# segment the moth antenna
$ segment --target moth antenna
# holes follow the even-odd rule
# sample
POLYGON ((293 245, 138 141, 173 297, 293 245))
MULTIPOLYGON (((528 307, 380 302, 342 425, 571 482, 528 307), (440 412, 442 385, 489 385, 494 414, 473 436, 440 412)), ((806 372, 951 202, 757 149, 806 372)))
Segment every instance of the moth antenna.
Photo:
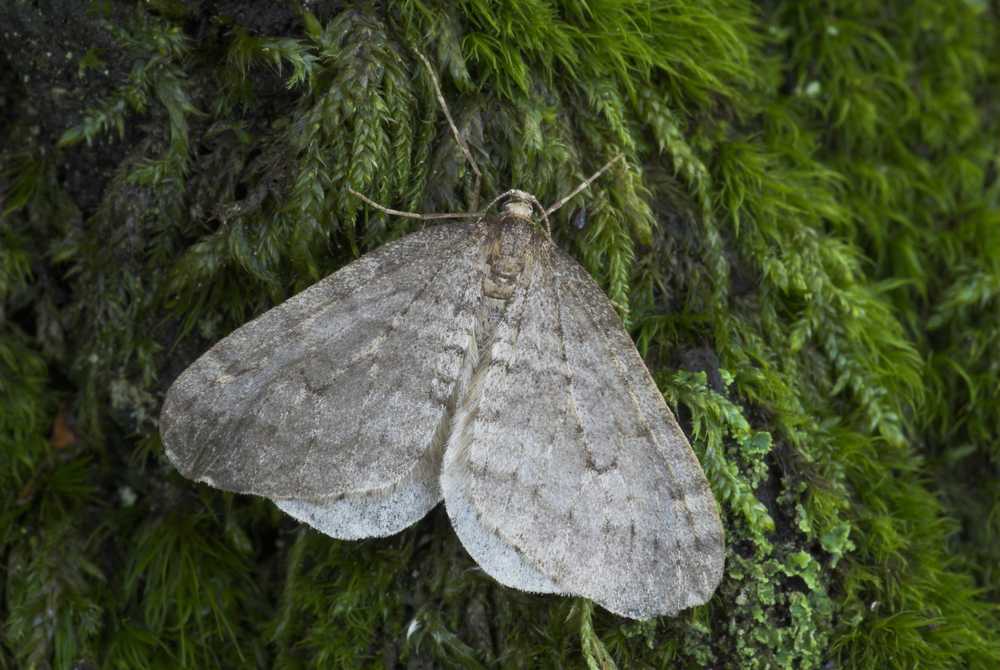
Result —
POLYGON ((482 213, 446 213, 424 214, 397 210, 385 207, 372 200, 348 186, 347 189, 351 194, 359 198, 367 204, 389 215, 426 221, 433 220, 471 218, 478 218, 482 216, 482 213))
POLYGON ((620 160, 624 160, 624 154, 618 154, 595 173, 580 184, 570 193, 559 200, 546 210, 543 210, 546 216, 555 212, 586 188, 608 170, 610 169, 612 165, 620 160))
POLYGON ((471 210, 475 212, 478 208, 482 178, 482 174, 467 145, 459 133, 444 97, 436 74, 428 59, 417 49, 413 50, 426 67, 432 81, 438 101, 446 117, 453 135, 475 175, 473 198, 471 210))

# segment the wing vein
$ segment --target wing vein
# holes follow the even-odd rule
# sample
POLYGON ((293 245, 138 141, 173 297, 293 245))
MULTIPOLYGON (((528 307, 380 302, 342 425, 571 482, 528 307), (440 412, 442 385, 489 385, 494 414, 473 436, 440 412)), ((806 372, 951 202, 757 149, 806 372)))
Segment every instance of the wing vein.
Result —
MULTIPOLYGON (((625 365, 618 354, 618 350, 612 344, 607 328, 599 323, 597 319, 584 296, 577 294, 576 296, 580 301, 589 320, 599 334, 599 340, 607 353, 607 358, 613 361, 621 386, 626 392, 639 423, 645 428, 645 433, 653 444, 660 461, 664 464, 672 480, 676 481, 676 474, 670 463, 670 459, 666 457, 666 446, 660 442, 656 434, 645 415, 641 405, 625 372, 625 365)), ((654 386, 659 394, 660 392, 654 381, 654 386)), ((582 283, 581 278, 577 279, 582 283)))
MULTIPOLYGON (((573 392, 575 378, 573 366, 570 364, 565 341, 566 330, 565 330, 562 312, 562 292, 558 284, 555 280, 555 271, 550 272, 552 279, 552 290, 554 295, 556 326, 556 331, 559 341, 559 352, 564 368, 568 383, 563 385, 569 408, 575 421, 575 427, 570 427, 574 437, 573 441, 578 447, 587 448, 582 443, 585 438, 583 430, 583 420, 573 392)), ((568 505, 571 513, 576 500, 568 505)), ((558 558, 562 561, 563 557, 558 558)))
MULTIPOLYGON (((678 488, 677 501, 667 490, 668 497, 673 519, 677 523, 681 522, 678 512, 683 509, 684 521, 694 538, 698 532, 694 515, 685 498, 686 493, 683 481, 678 478, 678 472, 674 467, 668 455, 667 445, 660 441, 659 437, 650 424, 632 385, 628 379, 625 370, 625 364, 620 355, 621 350, 614 348, 606 322, 602 327, 592 309, 586 309, 587 301, 577 293, 578 298, 585 307, 585 311, 590 322, 599 333, 598 339, 615 363, 615 367, 623 387, 628 395, 635 413, 645 430, 645 434, 653 445, 659 461, 665 469, 670 483, 678 488)), ((683 559, 682 552, 674 550, 670 554, 675 571, 679 571, 683 559)), ((670 534, 677 541, 680 537, 680 528, 672 528, 670 534)), ((659 390, 650 377, 650 382, 658 394, 659 390)), ((625 336, 632 340, 623 329, 625 336)), ((646 368, 640 357, 640 363, 646 368)))
MULTIPOLYGON (((437 256, 441 261, 427 281, 406 305, 404 312, 410 309, 419 296, 441 272, 447 263, 452 257, 452 253, 461 245, 469 243, 470 238, 464 236, 446 247, 446 251, 437 256)), ((241 411, 232 412, 228 418, 227 423, 230 427, 235 421, 251 416, 256 416, 263 395, 269 390, 269 386, 261 384, 245 402, 241 411)), ((205 468, 206 472, 215 466, 216 461, 224 455, 228 456, 230 466, 240 454, 238 450, 220 450, 205 468)), ((319 440, 314 439, 303 457, 302 465, 298 470, 300 477, 309 458, 319 440)), ((252 486, 256 486, 258 475, 262 462, 258 459, 256 467, 253 472, 248 478, 252 486)), ((384 332, 390 331, 395 322, 390 322, 384 332)), ((382 346, 387 338, 381 337, 377 346, 382 346)), ((298 360, 303 358, 309 353, 304 351, 298 360)), ((226 427, 225 433, 232 433, 231 428, 226 427)), ((379 350, 374 349, 369 355, 373 354, 379 350)), ((327 305, 336 301, 328 301, 327 305)), ((356 446, 352 453, 356 452, 356 446)))
MULTIPOLYGON (((379 363, 379 353, 384 345, 391 339, 393 332, 399 330, 400 326, 404 324, 407 316, 415 305, 427 292, 453 259, 455 254, 460 254, 466 250, 465 248, 477 242, 474 238, 464 238, 459 240, 440 255, 441 261, 433 272, 407 303, 378 335, 377 345, 366 354, 371 361, 365 373, 366 387, 365 398, 361 405, 365 410, 369 407, 373 394, 377 391, 372 371, 379 363)), ((354 437, 351 444, 350 455, 356 455, 361 445, 361 430, 366 414, 363 410, 358 416, 358 422, 354 430, 354 437)), ((419 463, 415 462, 410 469, 404 472, 400 479, 405 477, 419 463)), ((303 468, 307 465, 309 461, 304 461, 303 468)))
MULTIPOLYGON (((399 328, 404 322, 407 315, 419 299, 423 297, 427 291, 441 274, 450 261, 454 259, 454 254, 465 251, 464 247, 478 244, 478 240, 473 237, 461 239, 448 249, 446 253, 441 254, 442 260, 433 273, 407 304, 379 335, 378 347, 371 352, 372 361, 366 372, 367 389, 362 407, 367 408, 375 391, 374 380, 371 372, 378 362, 376 354, 390 338, 391 333, 399 328)), ((355 428, 351 454, 356 454, 360 443, 360 436, 364 412, 359 414, 358 424, 355 428)))

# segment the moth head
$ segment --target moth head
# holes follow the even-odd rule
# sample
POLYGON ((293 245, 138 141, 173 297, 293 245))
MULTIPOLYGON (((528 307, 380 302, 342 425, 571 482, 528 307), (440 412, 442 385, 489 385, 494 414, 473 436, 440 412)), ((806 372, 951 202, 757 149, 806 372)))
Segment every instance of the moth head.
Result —
POLYGON ((513 190, 508 193, 509 197, 504 201, 502 211, 505 217, 526 221, 530 222, 532 220, 534 197, 527 193, 519 190, 513 190))

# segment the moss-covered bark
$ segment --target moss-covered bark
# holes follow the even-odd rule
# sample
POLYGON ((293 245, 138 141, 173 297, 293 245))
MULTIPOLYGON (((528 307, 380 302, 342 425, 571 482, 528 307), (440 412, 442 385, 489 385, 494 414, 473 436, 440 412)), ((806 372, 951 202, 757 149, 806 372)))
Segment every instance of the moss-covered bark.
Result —
POLYGON ((752 3, 730 0, 325 3, 145 2, 6 1, 0 11, 0 571, 0 667, 484 667, 997 668, 1000 656, 1000 206, 998 202, 998 12, 996 2, 923 0, 752 3), (639 623, 621 620, 584 601, 524 594, 500 587, 474 567, 439 510, 398 537, 360 542, 337 542, 301 527, 261 500, 228 495, 179 478, 162 457, 155 420, 165 387, 199 352, 253 315, 415 225, 370 211, 346 192, 349 186, 393 207, 428 212, 465 210, 473 197, 471 173, 449 131, 415 47, 438 68, 450 107, 485 172, 484 197, 515 186, 551 203, 619 151, 629 160, 579 197, 588 223, 579 231, 567 207, 556 216, 555 235, 597 277, 619 309, 689 434, 723 508, 728 540, 726 577, 712 602, 675 618, 639 623))

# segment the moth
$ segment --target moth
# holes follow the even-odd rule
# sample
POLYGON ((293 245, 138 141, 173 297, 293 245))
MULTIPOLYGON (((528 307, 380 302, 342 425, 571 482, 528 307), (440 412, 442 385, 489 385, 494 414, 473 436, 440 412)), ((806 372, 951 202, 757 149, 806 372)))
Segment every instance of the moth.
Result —
MULTIPOLYGON (((221 489, 267 497, 287 513, 332 537, 346 539, 389 536, 417 522, 442 500, 459 539, 481 568, 503 585, 526 591, 585 596, 614 613, 637 620, 671 614, 707 602, 722 578, 725 542, 717 505, 699 463, 608 298, 587 272, 552 241, 547 218, 610 168, 620 155, 547 210, 530 194, 511 189, 483 210, 506 198, 500 214, 420 215, 385 208, 349 188, 354 195, 386 213, 428 220, 469 216, 474 223, 433 225, 373 251, 234 331, 193 363, 168 389, 159 422, 167 457, 184 476, 221 489)), ((477 178, 472 209, 476 210, 481 173, 457 129, 430 63, 419 51, 451 130, 477 178)))
POLYGON ((588 273, 533 221, 529 196, 515 191, 500 213, 472 223, 433 225, 371 252, 231 333, 194 362, 169 388, 159 421, 168 458, 184 476, 224 490, 267 496, 290 515, 335 538, 354 539, 395 534, 419 520, 442 500, 461 542, 484 571, 506 586, 533 592, 584 595, 615 614, 640 620, 707 602, 722 577, 723 533, 715 501, 697 460, 609 300, 588 273))

